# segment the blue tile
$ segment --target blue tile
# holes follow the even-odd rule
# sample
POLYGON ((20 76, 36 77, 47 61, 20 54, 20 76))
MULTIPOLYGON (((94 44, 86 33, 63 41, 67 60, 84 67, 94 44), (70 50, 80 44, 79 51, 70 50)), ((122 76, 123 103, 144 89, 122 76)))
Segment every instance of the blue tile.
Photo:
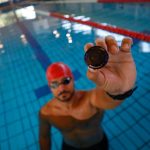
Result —
MULTIPOLYGON (((11 83, 11 79, 10 78, 6 78, 4 79, 3 77, 3 79, 5 82, 4 81, 5 85, 4 83, 2 87, 1 87, 3 91, 9 94, 8 92, 11 88, 12 90, 12 84, 9 83, 11 83), (6 83, 7 83, 7 84, 6 85, 6 83)), ((12 94, 11 92, 10 95, 12 94)))
POLYGON ((13 91, 9 89, 5 92, 7 93, 4 93, 4 99, 6 100, 10 100, 14 98, 15 96, 15 95, 14 91, 13 91), (8 93, 8 91, 9 91, 9 92, 8 93))
POLYGON ((128 124, 123 120, 122 119, 119 115, 115 117, 113 121, 114 123, 118 124, 119 122, 119 126, 120 130, 124 131, 129 128, 128 124))
POLYGON ((20 85, 15 86, 17 87, 15 90, 15 92, 16 96, 21 95, 21 92, 19 88, 18 90, 18 86, 20 85))
POLYGON ((82 75, 81 74, 78 70, 74 70, 76 71, 73 71, 73 73, 75 80, 76 80, 80 79, 82 75))
POLYGON ((16 109, 14 110, 9 110, 9 111, 5 113, 6 123, 8 123, 15 122, 15 121, 20 119, 20 115, 18 110, 16 109))
POLYGON ((36 100, 36 97, 34 91, 33 93, 33 89, 32 88, 32 92, 28 93, 30 98, 33 100, 36 100))
POLYGON ((34 126, 33 130, 35 137, 35 141, 39 141, 39 126, 34 126))
POLYGON ((43 69, 46 70, 48 66, 51 62, 47 55, 46 54, 42 49, 42 48, 37 41, 33 36, 31 32, 27 29, 23 23, 19 22, 18 23, 18 24, 24 34, 25 34, 28 41, 32 47, 36 56, 36 57, 38 60, 43 69))
POLYGON ((23 132, 23 128, 21 122, 20 121, 16 121, 12 123, 7 126, 9 137, 14 136, 18 135, 16 134, 21 134, 23 132))
POLYGON ((128 111, 130 115, 134 117, 136 120, 140 118, 141 118, 142 112, 141 114, 142 108, 138 105, 140 104, 135 103, 131 105, 133 106, 131 107, 129 107, 127 111, 128 111))
POLYGON ((121 119, 125 121, 123 122, 125 122, 129 125, 133 125, 135 122, 134 118, 130 116, 130 114, 125 111, 124 111, 120 113, 120 117, 123 118, 121 119))
MULTIPOLYGON (((149 133, 150 136, 150 120, 149 120, 145 118, 144 118, 140 120, 139 125, 140 125, 144 128, 147 133, 149 133)), ((149 136, 149 138, 150 138, 150 137, 149 136)))
POLYGON ((115 116, 116 116, 116 112, 113 110, 107 110, 107 112, 106 112, 109 117, 112 118, 115 116))
POLYGON ((140 146, 140 150, 149 150, 150 148, 150 144, 148 145, 149 144, 145 145, 141 148, 140 146))
POLYGON ((42 107, 47 103, 49 99, 45 99, 45 97, 43 97, 39 99, 39 105, 42 107))
POLYGON ((134 126, 135 132, 136 130, 139 134, 140 138, 143 138, 141 139, 145 140, 150 138, 150 134, 146 131, 148 130, 144 130, 146 129, 142 127, 141 126, 137 124, 134 126))
POLYGON ((118 139, 119 138, 116 138, 110 141, 110 150, 128 150, 123 146, 125 145, 122 145, 118 139))
POLYGON ((146 114, 147 114, 148 109, 145 109, 149 107, 146 105, 146 103, 147 100, 144 100, 147 98, 145 98, 144 97, 143 102, 141 106, 140 103, 136 104, 136 102, 133 106, 134 109, 135 107, 135 111, 137 111, 140 115, 138 116, 142 115, 142 116, 146 114), (143 108, 143 106, 144 106, 144 107, 143 108))
POLYGON ((109 120, 109 118, 107 114, 105 114, 103 119, 102 122, 104 124, 108 122, 109 120))
POLYGON ((26 143, 26 141, 23 135, 21 134, 22 135, 17 135, 14 137, 10 138, 10 149, 15 150, 16 149, 17 150, 18 149, 19 150, 25 147, 26 143))
POLYGON ((38 113, 41 107, 39 104, 39 102, 37 100, 33 102, 32 105, 36 113, 38 113))
POLYGON ((28 115, 35 113, 34 112, 32 105, 29 103, 27 105, 26 103, 26 107, 25 105, 28 115))
POLYGON ((6 127, 1 127, 0 130, 0 141, 7 140, 8 136, 7 134, 7 130, 6 127))
POLYGON ((60 132, 56 127, 52 126, 51 131, 52 136, 54 134, 58 134, 56 133, 60 132))
POLYGON ((39 88, 34 90, 35 94, 37 98, 38 99, 46 95, 51 93, 50 89, 49 89, 48 85, 43 85, 45 86, 39 87, 39 88))
POLYGON ((7 140, 5 141, 0 143, 0 149, 3 150, 9 150, 10 148, 9 149, 9 144, 7 140))
POLYGON ((109 129, 113 135, 114 136, 118 135, 121 131, 118 125, 117 125, 111 121, 112 122, 109 122, 105 123, 105 128, 106 126, 108 130, 109 129))
POLYGON ((149 101, 150 93, 147 91, 144 96, 141 102, 140 100, 139 103, 140 103, 142 108, 145 109, 146 112, 149 111, 150 105, 149 101))
POLYGON ((30 146, 29 145, 28 150, 40 150, 39 146, 36 144, 34 144, 30 146))
POLYGON ((31 124, 29 118, 23 118, 22 121, 23 127, 23 131, 28 130, 31 128, 31 124))
POLYGON ((140 138, 139 135, 138 131, 135 132, 133 129, 131 129, 127 131, 126 134, 126 136, 127 134, 129 138, 130 137, 134 144, 137 145, 141 145, 143 143, 143 139, 140 138))
POLYGON ((4 103, 4 105, 5 111, 9 111, 13 109, 17 108, 17 103, 15 99, 13 99, 9 100, 9 101, 4 103))
POLYGON ((106 126, 102 124, 102 126, 108 138, 109 139, 113 139, 114 137, 114 133, 113 135, 112 130, 109 130, 111 129, 106 126))
POLYGON ((38 114, 32 114, 34 115, 30 115, 29 117, 31 121, 31 123, 33 127, 38 125, 38 114))
POLYGON ((0 114, 0 127, 5 125, 5 119, 4 114, 0 114))
POLYGON ((58 133, 54 134, 52 138, 54 139, 52 139, 54 142, 55 148, 58 150, 60 150, 62 146, 62 134, 61 136, 60 132, 56 132, 58 133))
POLYGON ((119 106, 112 110, 117 114, 119 114, 122 110, 122 104, 123 106, 125 102, 126 104, 126 101, 124 102, 119 106))
POLYGON ((123 146, 124 144, 125 149, 131 150, 135 150, 137 146, 129 139, 129 137, 124 134, 122 134, 122 135, 117 138, 119 138, 121 143, 122 143, 123 146))
POLYGON ((33 131, 29 130, 25 132, 24 131, 25 138, 27 142, 27 144, 28 146, 33 144, 34 142, 35 144, 34 134, 33 136, 33 131))
POLYGON ((19 107, 20 112, 19 110, 21 118, 23 118, 27 116, 27 111, 25 107, 26 106, 23 106, 19 107))
POLYGON ((22 95, 23 94, 19 94, 19 96, 18 94, 16 98, 18 106, 18 107, 21 106, 25 105, 24 104, 24 101, 22 95))

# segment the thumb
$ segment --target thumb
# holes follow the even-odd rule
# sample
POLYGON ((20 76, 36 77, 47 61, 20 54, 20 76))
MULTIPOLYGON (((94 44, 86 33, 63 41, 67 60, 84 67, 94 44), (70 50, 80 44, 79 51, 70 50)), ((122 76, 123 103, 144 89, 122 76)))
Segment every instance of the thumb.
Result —
POLYGON ((87 77, 95 83, 97 84, 95 85, 102 86, 103 86, 105 82, 105 77, 102 71, 97 69, 93 69, 88 67, 87 76, 87 77))

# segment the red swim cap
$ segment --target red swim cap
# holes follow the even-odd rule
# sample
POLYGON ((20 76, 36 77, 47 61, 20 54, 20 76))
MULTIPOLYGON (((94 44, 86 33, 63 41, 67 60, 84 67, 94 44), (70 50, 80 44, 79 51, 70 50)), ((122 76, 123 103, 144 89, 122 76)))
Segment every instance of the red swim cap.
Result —
POLYGON ((46 74, 47 80, 49 81, 62 77, 73 77, 73 75, 69 67, 63 63, 59 62, 55 63, 54 63, 50 65, 47 69, 46 74))

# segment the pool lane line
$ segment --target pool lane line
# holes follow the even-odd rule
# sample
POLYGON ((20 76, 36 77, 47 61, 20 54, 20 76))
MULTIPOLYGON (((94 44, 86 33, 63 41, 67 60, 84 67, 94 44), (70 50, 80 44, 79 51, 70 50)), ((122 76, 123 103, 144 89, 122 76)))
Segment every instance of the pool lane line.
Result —
POLYGON ((104 25, 100 23, 98 23, 91 21, 84 21, 80 19, 78 19, 78 20, 73 17, 66 15, 68 16, 58 13, 49 13, 49 17, 50 16, 58 18, 65 20, 71 21, 72 22, 76 22, 82 24, 91 26, 97 28, 109 31, 114 33, 118 33, 126 36, 130 36, 130 37, 139 39, 145 41, 150 42, 150 35, 142 33, 129 30, 117 27, 116 27, 109 25, 104 25))
MULTIPOLYGON (((17 23, 17 24, 25 36, 26 36, 27 40, 30 44, 35 55, 37 59, 44 71, 46 71, 47 67, 53 62, 51 60, 44 51, 38 42, 34 37, 32 34, 23 23, 18 20, 17 23)), ((35 89, 34 88, 34 92, 37 98, 38 99, 49 94, 51 94, 50 88, 49 88, 47 84, 44 85, 35 89)), ((74 70, 73 73, 75 80, 76 81, 82 77, 81 73, 78 70, 74 70)))
MULTIPOLYGON (((44 1, 44 5, 45 4, 72 4, 76 3, 74 4, 79 3, 145 3, 150 2, 150 0, 64 0, 66 1, 62 0, 56 1, 57 0, 53 0, 49 1, 44 1)), ((38 4, 43 4, 43 2, 40 2, 39 0, 38 4)), ((37 4, 37 2, 32 2, 32 4, 37 4)))
POLYGON ((27 40, 30 44, 38 61, 44 70, 46 71, 47 68, 50 63, 51 65, 51 61, 40 45, 37 41, 33 36, 32 34, 25 26, 22 22, 17 22, 17 24, 25 36, 26 36, 27 40))
POLYGON ((42 15, 50 16, 51 17, 58 18, 63 20, 67 20, 71 22, 74 22, 90 26, 96 28, 104 30, 115 33, 127 36, 141 40, 148 42, 150 42, 150 35, 148 34, 143 33, 139 32, 137 32, 126 29, 118 27, 115 27, 110 25, 106 25, 99 23, 91 21, 87 20, 89 21, 84 21, 81 19, 75 19, 75 18, 68 15, 61 14, 56 12, 45 12, 40 10, 36 10, 36 13, 42 15))

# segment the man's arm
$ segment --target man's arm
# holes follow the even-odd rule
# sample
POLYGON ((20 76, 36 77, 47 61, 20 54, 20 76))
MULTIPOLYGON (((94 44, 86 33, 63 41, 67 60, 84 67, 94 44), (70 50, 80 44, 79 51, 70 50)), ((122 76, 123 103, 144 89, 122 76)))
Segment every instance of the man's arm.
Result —
MULTIPOLYGON (((107 64, 103 67, 99 69, 94 69, 88 68, 87 75, 88 78, 93 81, 96 85, 96 89, 91 90, 90 93, 91 98, 90 99, 92 105, 99 108, 104 109, 111 109, 121 104, 124 99, 132 95, 133 91, 135 90, 134 85, 135 87, 136 75, 136 69, 133 57, 131 51, 132 39, 127 37, 124 38, 121 43, 121 46, 119 46, 115 38, 111 36, 107 36, 104 38, 100 38, 95 41, 96 45, 99 46, 103 47, 108 52, 109 58, 107 64)), ((86 53, 86 51, 90 48, 94 46, 95 45, 91 43, 87 43, 84 48, 86 53)))
POLYGON ((51 145, 50 130, 51 126, 44 116, 42 114, 40 110, 39 115, 39 136, 40 150, 50 150, 51 146, 51 145))
POLYGON ((108 95, 107 94, 103 89, 96 88, 90 91, 90 101, 92 105, 93 106, 104 110, 109 109, 113 109, 120 105, 124 100, 115 100, 108 95))

